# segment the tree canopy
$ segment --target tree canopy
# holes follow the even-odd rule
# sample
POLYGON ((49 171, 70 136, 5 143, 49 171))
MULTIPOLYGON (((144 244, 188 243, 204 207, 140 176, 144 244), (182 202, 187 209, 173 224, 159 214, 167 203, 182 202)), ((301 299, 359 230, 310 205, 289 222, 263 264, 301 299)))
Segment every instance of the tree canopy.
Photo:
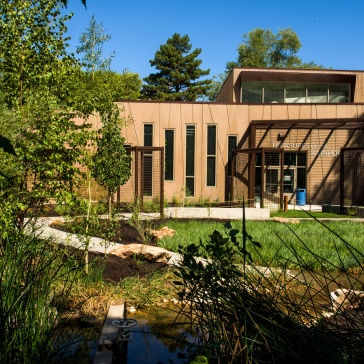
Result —
POLYGON ((112 102, 128 99, 135 99, 139 98, 141 85, 141 80, 138 74, 130 72, 126 70, 122 73, 117 73, 110 70, 112 60, 114 52, 106 58, 103 53, 103 48, 106 42, 110 40, 111 36, 106 33, 102 23, 97 23, 94 16, 90 20, 89 25, 81 35, 79 40, 80 44, 77 48, 77 52, 81 57, 81 61, 83 68, 78 75, 77 84, 78 82, 78 89, 82 89, 82 97, 84 101, 81 106, 85 112, 90 113, 95 110, 102 113, 105 109, 108 114, 112 102))
POLYGON ((322 68, 322 66, 318 65, 313 62, 305 63, 298 57, 298 53, 301 47, 301 43, 297 34, 291 28, 281 29, 275 34, 269 29, 256 28, 244 35, 242 44, 237 48, 238 52, 237 60, 233 62, 227 62, 227 69, 229 71, 234 67, 250 67, 273 68, 322 68))
POLYGON ((298 36, 291 28, 281 29, 275 34, 269 29, 257 28, 243 35, 243 42, 237 47, 238 55, 236 61, 227 62, 225 72, 213 77, 212 89, 209 98, 210 102, 214 100, 224 81, 234 67, 247 67, 270 68, 304 68, 308 69, 317 68, 323 68, 323 66, 319 65, 312 61, 304 63, 298 55, 298 53, 301 48, 301 43, 298 36))
POLYGON ((200 67, 202 61, 197 58, 201 53, 201 49, 197 48, 191 51, 192 46, 188 35, 182 36, 176 32, 167 40, 166 44, 161 45, 159 50, 156 51, 154 59, 150 61, 151 66, 155 67, 159 72, 153 73, 144 79, 145 83, 142 88, 142 96, 144 99, 161 100, 186 101, 194 101, 200 98, 205 97, 209 94, 211 79, 200 80, 201 77, 209 75, 210 69, 202 70, 200 67))

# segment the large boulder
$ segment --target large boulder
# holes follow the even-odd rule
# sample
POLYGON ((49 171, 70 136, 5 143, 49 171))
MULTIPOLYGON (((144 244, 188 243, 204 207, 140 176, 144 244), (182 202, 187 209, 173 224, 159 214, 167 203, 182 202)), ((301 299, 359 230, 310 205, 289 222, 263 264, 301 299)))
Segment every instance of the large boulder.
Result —
POLYGON ((151 262, 167 263, 173 254, 167 250, 163 248, 141 244, 128 244, 119 248, 112 250, 109 254, 115 255, 121 258, 136 258, 151 262))
POLYGON ((170 229, 166 226, 158 230, 149 230, 150 233, 154 238, 155 239, 159 240, 164 238, 167 237, 171 237, 175 234, 175 230, 171 229, 170 229))

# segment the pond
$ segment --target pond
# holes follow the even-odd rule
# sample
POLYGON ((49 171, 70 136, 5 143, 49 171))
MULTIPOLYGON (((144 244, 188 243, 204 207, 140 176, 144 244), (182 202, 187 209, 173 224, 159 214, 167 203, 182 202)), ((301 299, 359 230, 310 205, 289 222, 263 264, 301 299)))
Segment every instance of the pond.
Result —
MULTIPOLYGON (((138 325, 130 329, 131 335, 131 339, 127 345, 127 357, 121 357, 118 352, 119 348, 112 348, 116 358, 115 363, 119 363, 171 364, 180 364, 189 362, 186 358, 187 345, 185 340, 193 342, 193 336, 186 333, 187 325, 173 324, 177 316, 176 312, 168 308, 155 308, 148 311, 139 311, 133 314, 129 314, 128 318, 138 320, 138 325)), ((101 333, 101 329, 83 329, 75 327, 69 332, 62 337, 62 344, 63 348, 53 362, 56 363, 68 363, 72 364, 81 363, 92 363, 95 355, 98 349, 98 344, 101 333)))

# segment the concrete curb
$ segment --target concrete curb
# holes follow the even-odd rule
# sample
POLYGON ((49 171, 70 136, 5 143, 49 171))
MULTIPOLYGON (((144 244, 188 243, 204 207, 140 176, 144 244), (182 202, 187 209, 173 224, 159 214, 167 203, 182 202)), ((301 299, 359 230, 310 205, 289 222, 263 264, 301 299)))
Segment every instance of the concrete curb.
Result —
MULTIPOLYGON (((195 219, 204 218, 235 220, 242 219, 243 209, 241 208, 222 208, 214 207, 210 208, 204 207, 170 207, 164 209, 164 213, 166 217, 177 218, 197 218, 195 219)), ((247 220, 270 220, 270 210, 262 208, 245 208, 245 215, 247 220)))

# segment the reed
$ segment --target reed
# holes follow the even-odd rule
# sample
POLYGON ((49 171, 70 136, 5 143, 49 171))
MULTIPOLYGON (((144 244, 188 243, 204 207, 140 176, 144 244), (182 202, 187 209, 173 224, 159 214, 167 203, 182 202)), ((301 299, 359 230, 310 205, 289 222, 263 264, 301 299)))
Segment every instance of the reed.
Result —
POLYGON ((55 246, 48 241, 38 239, 36 233, 26 234, 14 231, 2 241, 0 259, 0 328, 2 335, 0 342, 0 363, 25 363, 46 362, 53 356, 55 344, 61 333, 59 324, 62 319, 60 314, 74 280, 77 268, 70 262, 70 258, 64 260, 64 252, 62 248, 55 246))
POLYGON ((325 229, 333 237, 332 255, 318 254, 305 241, 307 235, 299 236, 291 226, 285 226, 285 234, 277 237, 290 254, 284 257, 280 256, 281 268, 274 267, 261 256, 266 247, 249 234, 248 228, 245 224, 238 230, 230 224, 224 224, 224 232, 214 231, 207 240, 201 239, 198 243, 179 248, 182 255, 181 265, 177 267, 175 286, 181 299, 184 303, 180 312, 180 320, 189 322, 191 329, 198 333, 198 345, 194 347, 194 355, 205 355, 211 363, 361 363, 364 359, 362 340, 364 332, 364 315, 358 310, 344 310, 333 312, 330 293, 338 288, 359 289, 363 286, 363 274, 360 264, 364 257, 362 252, 333 230, 320 222, 314 222, 325 229), (343 256, 352 258, 358 268, 356 273, 338 271, 343 265, 343 256), (260 256, 265 267, 253 265, 253 256, 260 256), (293 263, 296 268, 294 272, 286 268, 293 263), (298 247, 306 251, 306 255, 302 256, 298 247), (195 257, 202 252, 204 260, 195 257), (332 262, 333 255, 340 264, 332 262), (289 239, 294 236, 295 244, 289 239))

